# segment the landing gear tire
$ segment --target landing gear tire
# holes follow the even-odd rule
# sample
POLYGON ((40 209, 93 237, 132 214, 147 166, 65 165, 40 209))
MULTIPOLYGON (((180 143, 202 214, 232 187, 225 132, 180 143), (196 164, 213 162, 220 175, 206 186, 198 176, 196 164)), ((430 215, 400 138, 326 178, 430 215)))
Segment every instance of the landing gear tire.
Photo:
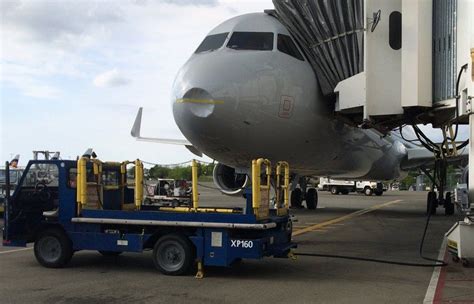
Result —
POLYGON ((298 188, 295 188, 291 193, 291 197, 290 199, 292 208, 301 208, 302 206, 302 190, 298 188))
POLYGON ((49 268, 62 268, 71 260, 73 253, 71 240, 68 237, 61 229, 55 228, 50 228, 40 233, 36 239, 34 246, 34 253, 37 260, 42 266, 49 268))
POLYGON ((318 200, 318 195, 316 189, 312 188, 308 190, 306 194, 306 203, 307 209, 311 210, 315 210, 317 208, 318 200))
POLYGON ((116 257, 118 256, 123 253, 119 251, 118 252, 114 251, 105 251, 99 250, 98 252, 104 256, 105 257, 116 257))
POLYGON ((374 191, 375 195, 378 196, 382 196, 383 192, 384 191, 378 190, 374 191))
POLYGON ((339 194, 339 191, 337 187, 336 186, 332 186, 330 190, 332 195, 335 195, 339 194))
POLYGON ((446 195, 444 204, 445 210, 445 215, 453 215, 455 210, 455 207, 453 202, 452 204, 451 193, 452 192, 447 192, 446 195))
POLYGON ((161 237, 155 244, 153 252, 153 261, 157 269, 164 274, 176 276, 180 275, 187 274, 193 265, 195 257, 193 246, 187 237, 180 234, 169 234, 161 237))
POLYGON ((367 196, 371 196, 373 192, 371 188, 370 187, 366 187, 364 190, 364 194, 367 196))
POLYGON ((427 197, 427 214, 431 214, 432 215, 436 214, 437 203, 436 194, 435 192, 431 191, 429 191, 427 197))

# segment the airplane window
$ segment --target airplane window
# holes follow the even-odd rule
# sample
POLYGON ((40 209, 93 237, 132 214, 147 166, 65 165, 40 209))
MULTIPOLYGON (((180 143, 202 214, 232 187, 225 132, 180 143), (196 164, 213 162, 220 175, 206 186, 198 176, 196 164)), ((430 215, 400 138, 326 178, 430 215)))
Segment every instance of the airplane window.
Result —
POLYGON ((216 34, 207 36, 199 46, 195 52, 195 53, 199 53, 209 51, 213 51, 220 48, 224 43, 228 35, 228 33, 219 33, 221 34, 216 34))
POLYGON ((269 51, 273 50, 273 37, 274 37, 273 33, 267 32, 234 32, 231 37, 226 47, 237 50, 252 50, 269 51))
POLYGON ((278 34, 277 45, 277 49, 282 52, 291 56, 298 59, 299 60, 304 61, 304 59, 302 55, 297 48, 290 36, 281 34, 278 34))

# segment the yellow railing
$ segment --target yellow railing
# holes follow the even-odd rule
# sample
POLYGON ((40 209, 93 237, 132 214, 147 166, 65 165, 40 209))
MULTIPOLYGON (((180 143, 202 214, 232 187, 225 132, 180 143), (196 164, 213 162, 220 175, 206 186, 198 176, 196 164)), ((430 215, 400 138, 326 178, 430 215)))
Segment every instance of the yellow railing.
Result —
POLYGON ((277 162, 276 173, 276 201, 277 215, 280 216, 287 215, 289 207, 289 164, 283 161, 277 162), (282 172, 283 169, 283 174, 282 172), (283 179, 283 184, 282 182, 283 179), (283 191, 283 196, 282 194, 283 191))
POLYGON ((92 163, 93 174, 97 176, 96 181, 97 185, 102 185, 101 178, 102 169, 104 165, 120 167, 121 177, 121 183, 119 187, 122 191, 122 208, 125 209, 123 200, 124 196, 124 188, 133 184, 127 184, 126 173, 127 173, 126 166, 129 164, 134 164, 135 176, 133 187, 134 185, 134 205, 135 209, 140 210, 143 199, 143 177, 144 173, 143 164, 140 160, 130 161, 125 161, 121 163, 115 162, 108 162, 104 163, 97 159, 90 159, 86 157, 81 157, 77 163, 77 182, 76 197, 78 213, 88 204, 87 181, 87 163, 92 163))
POLYGON ((270 191, 271 183, 270 185, 271 175, 271 162, 267 159, 260 158, 252 161, 252 207, 254 211, 255 216, 259 219, 267 218, 269 215, 270 191), (261 182, 261 169, 262 165, 265 165, 266 184, 262 185, 261 182))

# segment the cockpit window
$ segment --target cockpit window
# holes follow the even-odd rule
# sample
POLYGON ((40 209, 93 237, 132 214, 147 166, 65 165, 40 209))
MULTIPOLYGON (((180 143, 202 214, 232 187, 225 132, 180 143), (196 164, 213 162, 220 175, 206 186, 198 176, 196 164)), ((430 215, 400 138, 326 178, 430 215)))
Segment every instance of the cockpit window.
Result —
POLYGON ((277 43, 277 49, 282 52, 291 56, 298 59, 299 60, 304 61, 302 54, 301 54, 293 41, 290 36, 281 34, 278 34, 277 43))
POLYGON ((228 33, 223 33, 211 35, 207 36, 199 46, 195 52, 195 53, 199 53, 208 51, 212 51, 220 48, 224 43, 229 33, 227 32, 228 33))
POLYGON ((270 32, 234 32, 231 37, 226 47, 237 50, 250 50, 269 51, 273 50, 273 46, 274 34, 270 32))

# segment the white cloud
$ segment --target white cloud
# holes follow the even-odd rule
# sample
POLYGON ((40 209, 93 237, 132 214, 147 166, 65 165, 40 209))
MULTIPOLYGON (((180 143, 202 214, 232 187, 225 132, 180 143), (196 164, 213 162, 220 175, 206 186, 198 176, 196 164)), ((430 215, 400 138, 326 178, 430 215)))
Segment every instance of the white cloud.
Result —
POLYGON ((127 85, 131 82, 131 80, 123 76, 117 69, 114 69, 100 74, 95 77, 93 82, 95 86, 100 87, 115 87, 127 85))
POLYGON ((173 119, 170 100, 172 84, 177 72, 210 30, 225 20, 240 14, 259 11, 273 7, 271 0, 194 0, 119 0, 115 1, 97 0, 66 1, 52 0, 18 1, 0 0, 0 78, 2 142, 0 152, 0 158, 7 159, 10 153, 21 153, 27 159, 34 149, 59 149, 65 157, 74 157, 91 144, 104 160, 118 160, 137 157, 149 161, 163 163, 174 163, 188 160, 194 156, 182 147, 138 143, 130 137, 130 128, 139 106, 144 106, 143 135, 153 137, 183 138, 173 119), (42 129, 47 129, 40 140, 31 135, 31 121, 43 123, 42 129), (91 89, 93 85, 105 87, 125 83, 119 90, 91 89), (38 99, 55 98, 53 107, 46 106, 38 99), (78 124, 86 115, 91 123, 86 126, 78 124), (81 136, 81 141, 70 140, 81 136), (82 112, 77 109, 87 109, 82 112))

